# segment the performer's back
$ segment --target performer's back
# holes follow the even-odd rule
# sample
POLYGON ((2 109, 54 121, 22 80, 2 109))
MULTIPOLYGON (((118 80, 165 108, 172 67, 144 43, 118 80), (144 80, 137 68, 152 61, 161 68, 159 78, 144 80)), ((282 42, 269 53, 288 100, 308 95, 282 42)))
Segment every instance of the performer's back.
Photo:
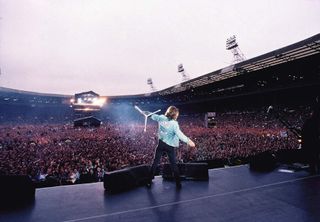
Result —
POLYGON ((170 119, 164 115, 160 115, 154 114, 150 117, 154 120, 158 122, 159 127, 158 132, 159 140, 161 140, 167 144, 173 147, 178 147, 179 145, 179 139, 184 142, 187 143, 189 138, 185 136, 181 131, 179 125, 177 121, 173 119, 170 119))

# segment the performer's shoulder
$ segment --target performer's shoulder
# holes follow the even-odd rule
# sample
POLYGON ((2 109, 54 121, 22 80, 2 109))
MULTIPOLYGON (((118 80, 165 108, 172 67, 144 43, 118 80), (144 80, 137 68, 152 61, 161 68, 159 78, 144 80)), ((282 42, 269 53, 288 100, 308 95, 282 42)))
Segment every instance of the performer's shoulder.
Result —
POLYGON ((176 127, 179 127, 179 125, 178 121, 174 120, 171 120, 172 124, 176 127))
POLYGON ((159 121, 163 121, 167 120, 167 117, 166 116, 162 114, 162 115, 153 114, 151 117, 151 118, 159 121))
POLYGON ((160 118, 163 120, 168 120, 168 117, 163 114, 159 116, 161 117, 160 118))

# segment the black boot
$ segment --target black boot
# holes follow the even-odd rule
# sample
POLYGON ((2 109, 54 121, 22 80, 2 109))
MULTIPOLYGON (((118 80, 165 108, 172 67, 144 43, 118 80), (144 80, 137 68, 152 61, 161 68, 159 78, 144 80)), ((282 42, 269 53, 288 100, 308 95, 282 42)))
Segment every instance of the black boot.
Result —
POLYGON ((146 185, 147 188, 151 188, 152 182, 153 181, 148 181, 146 185))
POLYGON ((151 175, 146 184, 147 189, 148 188, 151 188, 153 176, 152 178, 151 175))
POLYGON ((182 187, 180 177, 181 176, 176 176, 175 179, 176 183, 176 187, 179 191, 182 187))

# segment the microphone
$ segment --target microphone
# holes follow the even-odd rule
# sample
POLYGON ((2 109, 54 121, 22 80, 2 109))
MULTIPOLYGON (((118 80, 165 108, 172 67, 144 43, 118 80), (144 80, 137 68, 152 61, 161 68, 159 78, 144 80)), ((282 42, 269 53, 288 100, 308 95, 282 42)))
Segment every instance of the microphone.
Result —
POLYGON ((143 111, 137 106, 135 104, 134 108, 140 112, 141 114, 145 115, 143 111))
POLYGON ((273 106, 270 105, 267 110, 267 114, 271 113, 273 109, 273 106))

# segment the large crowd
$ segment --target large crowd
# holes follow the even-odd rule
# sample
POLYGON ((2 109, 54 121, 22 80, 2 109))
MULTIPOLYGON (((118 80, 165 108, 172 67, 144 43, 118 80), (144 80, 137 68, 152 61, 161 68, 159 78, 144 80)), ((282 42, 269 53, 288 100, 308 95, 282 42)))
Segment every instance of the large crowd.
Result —
MULTIPOLYGON (((98 128, 74 128, 72 124, 8 124, 0 126, 0 174, 27 174, 36 182, 47 185, 72 184, 82 182, 102 181, 105 172, 142 164, 151 164, 157 143, 157 124, 150 121, 147 128, 147 132, 143 132, 143 124, 138 122, 124 123, 104 123, 98 128)), ((181 130, 196 143, 196 148, 192 149, 182 143, 177 151, 177 161, 185 162, 221 159, 244 158, 269 150, 275 151, 281 149, 295 149, 299 147, 298 140, 287 128, 283 126, 277 118, 270 118, 263 112, 257 111, 247 112, 217 113, 214 119, 214 126, 210 128, 203 127, 203 121, 199 117, 195 118, 182 116, 179 120, 181 130)), ((293 126, 301 127, 305 117, 304 113, 296 110, 291 112, 286 110, 286 117, 293 126)), ((162 163, 168 160, 163 156, 162 163)))

